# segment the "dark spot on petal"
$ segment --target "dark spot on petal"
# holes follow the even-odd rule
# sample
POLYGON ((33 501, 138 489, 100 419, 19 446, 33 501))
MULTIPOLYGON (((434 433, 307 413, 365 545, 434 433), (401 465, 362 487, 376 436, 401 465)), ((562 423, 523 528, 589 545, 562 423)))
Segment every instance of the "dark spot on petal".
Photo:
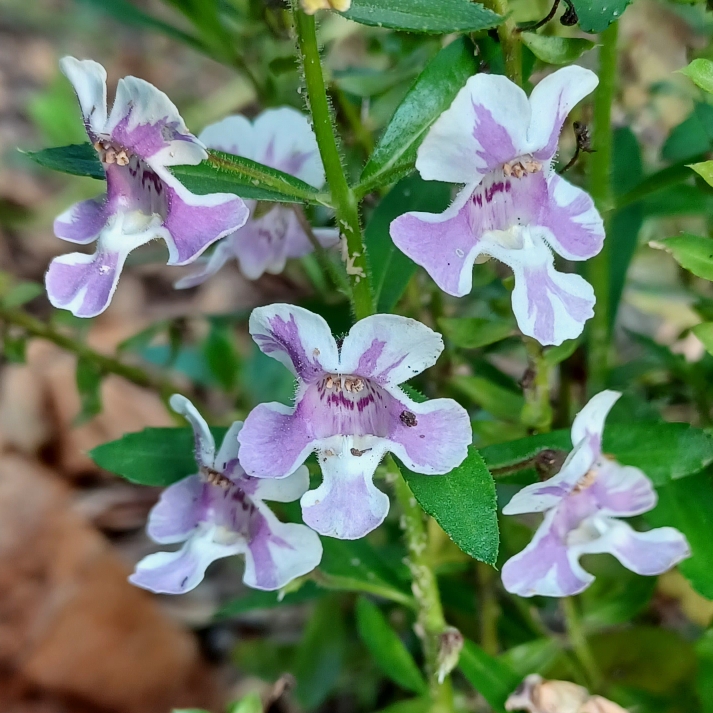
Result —
POLYGON ((418 422, 415 414, 409 411, 405 410, 400 414, 400 420, 405 426, 409 427, 413 427, 417 426, 418 422))

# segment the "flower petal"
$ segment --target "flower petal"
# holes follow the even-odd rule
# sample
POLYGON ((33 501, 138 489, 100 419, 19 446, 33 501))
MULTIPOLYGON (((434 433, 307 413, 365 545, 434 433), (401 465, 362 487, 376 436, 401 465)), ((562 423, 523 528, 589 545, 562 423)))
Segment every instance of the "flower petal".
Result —
POLYGON ((114 104, 105 129, 114 142, 145 160, 152 159, 151 166, 196 165, 207 158, 207 153, 202 143, 189 132, 176 107, 166 94, 144 80, 129 76, 118 81, 114 104))
POLYGON ((255 143, 253 124, 245 117, 241 115, 231 115, 218 122, 206 126, 197 138, 208 148, 213 149, 240 156, 257 161, 257 147, 255 143))
POLYGON ((354 374, 371 380, 380 385, 390 384, 397 385, 408 380, 435 364, 444 347, 441 335, 418 321, 413 319, 397 315, 377 314, 358 321, 351 329, 343 341, 340 353, 340 372, 346 374, 354 374))
POLYGON ((599 454, 589 439, 584 439, 574 447, 567 458, 560 472, 555 476, 544 482, 531 484, 523 488, 513 496, 509 503, 502 510, 503 514, 508 515, 546 511, 557 506, 572 490, 593 465, 599 454))
POLYGON ((306 383, 312 383, 318 379, 326 372, 337 372, 339 368, 339 356, 336 343, 327 322, 320 316, 300 307, 286 304, 274 304, 253 310, 249 322, 249 330, 262 352, 276 359, 288 368, 297 378, 306 383))
POLYGON ((155 169, 165 185, 167 205, 167 214, 163 223, 169 234, 164 236, 169 252, 168 265, 182 265, 192 262, 208 247, 216 241, 243 226, 249 217, 249 211, 243 200, 231 194, 217 193, 198 196, 185 189, 166 169, 155 169))
POLYGON ((571 596, 584 590, 594 581, 594 577, 583 569, 578 561, 578 554, 571 548, 567 548, 556 530, 555 518, 558 510, 550 510, 529 544, 523 551, 506 561, 502 569, 502 579, 505 589, 509 592, 524 597, 529 597, 537 595, 555 597, 571 596))
POLYGON ((282 588, 294 579, 310 572, 319 564, 322 556, 322 545, 317 534, 304 525, 280 522, 267 507, 258 505, 259 514, 254 517, 252 529, 245 560, 244 583, 251 587, 264 590, 274 590, 282 588))
POLYGON ((213 528, 194 535, 177 552, 160 552, 149 555, 139 562, 129 580, 133 584, 156 593, 169 594, 181 594, 194 589, 203 579, 207 568, 214 560, 245 552, 246 546, 244 539, 229 545, 220 544, 213 541, 213 528))
POLYGON ((650 480, 640 469, 630 466, 625 466, 605 458, 600 458, 595 467, 597 475, 596 479, 589 489, 591 494, 596 498, 601 514, 617 517, 629 517, 641 514, 652 510, 657 502, 657 495, 650 480))
POLYGON ((621 396, 621 392, 610 390, 605 390, 593 396, 577 415, 574 420, 571 431, 573 446, 586 438, 596 438, 600 446, 606 418, 611 409, 621 396))
POLYGON ((325 181, 325 175, 316 139, 308 117, 291 107, 264 110, 255 120, 253 125, 257 160, 267 165, 299 178, 317 188, 321 188, 325 181))
POLYGON ((498 75, 478 74, 470 78, 448 109, 435 122, 418 150, 416 166, 424 180, 438 180, 455 183, 476 183, 486 174, 495 168, 527 152, 527 133, 530 122, 530 105, 524 92, 507 78, 498 75))
POLYGON ((389 498, 373 485, 373 476, 377 466, 384 454, 384 447, 380 444, 358 456, 351 454, 353 439, 337 437, 342 439, 342 446, 331 449, 335 455, 327 455, 321 450, 318 456, 323 476, 323 483, 316 489, 302 495, 301 502, 304 522, 317 532, 323 535, 348 540, 359 539, 378 527, 384 521, 389 509, 389 498))
POLYGON ((186 289, 195 287, 205 282, 208 278, 217 273, 234 254, 230 241, 232 236, 228 236, 218 244, 212 253, 209 258, 200 258, 195 264, 200 268, 177 281, 174 285, 175 289, 186 289))
POLYGON ((239 461, 239 445, 238 436, 243 426, 243 422, 239 421, 235 421, 230 427, 226 433, 214 460, 214 469, 235 481, 242 480, 245 476, 244 471, 239 461))
POLYGON ((303 254, 310 252, 312 248, 297 222, 297 218, 291 209, 276 206, 260 218, 249 220, 244 227, 233 236, 233 249, 239 261, 241 271, 248 279, 256 280, 265 273, 278 274, 284 269, 288 255, 291 240, 296 236, 307 244, 307 248, 303 254))
POLYGON ((603 526, 604 532, 599 538, 591 542, 580 544, 575 547, 578 554, 593 553, 611 553, 626 567, 637 574, 648 576, 658 575, 667 571, 691 554, 690 546, 682 533, 671 527, 663 527, 644 532, 636 532, 627 523, 611 518, 597 518, 598 523, 603 526))
POLYGON ((481 251, 477 244, 479 236, 474 233, 469 204, 475 187, 472 183, 462 190, 448 209, 440 214, 420 212, 409 212, 398 217, 390 224, 390 235, 396 246, 416 263, 425 269, 441 290, 455 296, 464 296, 472 290, 472 272, 475 259, 481 251))
POLYGON ((253 500, 265 500, 277 502, 292 502, 299 499, 310 488, 309 469, 303 465, 298 467, 295 471, 286 477, 277 479, 269 478, 253 478, 248 476, 251 489, 250 493, 253 500))
POLYGON ((555 270, 553 256, 542 240, 535 236, 527 227, 522 231, 524 243, 523 248, 517 250, 507 249, 494 242, 483 243, 483 250, 499 260, 511 266, 515 277, 515 285, 512 295, 513 311, 520 329, 525 335, 533 337, 543 345, 558 345, 567 340, 579 337, 587 320, 592 317, 595 299, 592 287, 580 275, 561 273, 555 270))
POLYGON ((185 541, 206 517, 206 503, 204 497, 204 491, 205 485, 198 475, 191 475, 169 486, 162 492, 159 500, 150 511, 147 529, 148 534, 156 543, 167 544, 185 541))
POLYGON ((118 282, 128 252, 113 252, 100 249, 93 255, 74 253, 60 256, 52 260, 45 277, 45 281, 48 297, 53 306, 68 310, 77 317, 88 318, 96 316, 104 311, 110 302, 118 282))
POLYGON ((181 415, 190 423, 194 433, 194 450, 197 464, 213 468, 215 460, 215 444, 213 436, 205 420, 191 402, 185 397, 179 394, 173 394, 169 401, 171 408, 177 413, 181 415))
POLYGON ((68 56, 61 59, 59 63, 62 71, 72 84, 78 99, 86 128, 90 138, 95 139, 97 135, 103 132, 107 118, 107 103, 106 72, 103 66, 91 60, 80 61, 73 57, 68 56))
POLYGON ((422 403, 416 403, 402 395, 396 403, 397 409, 392 412, 390 421, 389 448, 409 469, 419 473, 432 474, 446 474, 463 462, 468 455, 468 447, 472 442, 472 430, 469 416, 466 410, 454 400, 445 398, 429 400, 422 403))
POLYGON ((76 203, 54 220, 54 231, 56 236, 67 241, 79 244, 88 244, 95 240, 99 235, 109 219, 113 211, 108 203, 106 195, 100 197, 83 201, 76 203))
POLYGON ((307 424, 302 416, 289 407, 277 403, 259 404, 250 412, 238 437, 240 444, 240 463, 248 475, 266 478, 282 478, 292 473, 302 464, 314 447, 314 442, 307 429, 307 424))
POLYGON ((569 260, 581 261, 593 257, 601 251, 605 235, 603 221, 590 195, 552 172, 547 179, 548 189, 548 199, 543 204, 536 224, 545 229, 543 237, 557 253, 569 260))
POLYGON ((530 95, 531 121, 528 133, 528 140, 534 157, 539 160, 549 160, 553 158, 558 148, 558 141, 565 119, 573 107, 596 88, 599 80, 595 73, 582 67, 573 65, 558 70, 541 80, 530 95))

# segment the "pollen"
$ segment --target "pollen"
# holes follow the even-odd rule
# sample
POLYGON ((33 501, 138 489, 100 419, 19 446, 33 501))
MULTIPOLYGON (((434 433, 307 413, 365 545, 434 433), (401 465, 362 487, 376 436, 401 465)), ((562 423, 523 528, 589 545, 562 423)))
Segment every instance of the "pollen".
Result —
POLYGON ((542 170, 542 164, 531 157, 521 157, 503 165, 503 172, 506 177, 514 177, 519 179, 529 174, 533 174, 542 170))
POLYGON ((103 164, 110 165, 115 163, 120 166, 125 166, 129 164, 130 160, 130 155, 125 148, 118 146, 107 140, 99 140, 93 143, 93 146, 99 155, 99 157, 103 164))

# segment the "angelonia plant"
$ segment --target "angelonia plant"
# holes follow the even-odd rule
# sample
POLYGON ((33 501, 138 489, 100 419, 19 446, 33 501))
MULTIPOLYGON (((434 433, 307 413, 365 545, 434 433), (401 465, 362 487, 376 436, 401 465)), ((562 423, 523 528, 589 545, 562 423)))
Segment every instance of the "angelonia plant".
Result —
MULTIPOLYGON (((312 282, 314 294, 302 304, 268 303, 241 317, 207 315, 206 361, 232 409, 213 427, 205 387, 177 389, 168 372, 95 353, 15 307, 2 307, 4 321, 77 352, 85 419, 98 412, 101 378, 111 372, 159 392, 178 421, 175 429, 146 429, 94 449, 97 464, 135 482, 165 487, 149 515, 147 533, 157 547, 134 567, 131 584, 159 594, 181 595, 199 587, 217 560, 226 559, 252 593, 224 605, 221 618, 253 609, 316 601, 304 651, 296 653, 297 698, 303 709, 316 710, 340 684, 326 672, 314 683, 322 643, 340 667, 346 659, 345 611, 353 612, 359 637, 392 689, 387 698, 364 695, 361 710, 400 713, 522 710, 545 713, 685 710, 618 682, 607 627, 623 626, 649 605, 658 576, 668 572, 694 596, 713 598, 710 552, 713 494, 704 469, 713 461, 713 440, 706 430, 647 415, 612 370, 612 330, 621 289, 611 233, 621 212, 661 186, 653 179, 616 209, 610 176, 616 160, 611 116, 617 78, 617 22, 628 2, 578 1, 554 6, 540 22, 519 22, 505 0, 482 5, 465 0, 292 1, 292 5, 249 3, 248 16, 266 21, 260 47, 290 47, 300 67, 287 93, 233 47, 218 3, 183 13, 195 24, 203 51, 250 80, 257 106, 192 132, 166 93, 136 76, 119 79, 109 111, 106 71, 94 60, 65 57, 59 64, 77 97, 88 143, 30 154, 41 165, 106 181, 105 192, 70 207, 53 222, 57 238, 94 249, 56 256, 45 275, 50 304, 83 319, 109 311, 130 253, 156 238, 164 242, 175 273, 175 289, 188 290, 236 269, 248 281, 290 272, 312 282), (419 74, 414 72, 381 126, 370 126, 362 74, 346 78, 330 69, 318 42, 317 21, 336 22, 350 21, 383 28, 374 40, 425 48, 419 74), (698 482, 707 534, 679 513, 689 505, 673 489, 698 482), (252 339, 250 357, 239 354, 233 334, 241 330, 252 339), (213 12, 221 28, 212 39, 205 19, 213 12), (575 24, 594 39, 557 32, 575 24), (251 376, 239 376, 247 358, 255 363, 251 376), (520 364, 519 384, 507 373, 520 364)), ((700 278, 713 279, 713 267, 700 268, 710 238, 670 237, 661 246, 700 278)), ((168 337, 173 368, 180 362, 181 334, 163 324, 151 326, 122 345, 147 358, 153 339, 168 337)), ((707 637, 701 700, 688 710, 706 713, 713 698, 713 639, 707 637)), ((703 90, 713 89, 711 63, 699 58, 686 71, 703 90)), ((713 170, 702 160, 692 168, 713 186, 713 170)), ((713 343, 709 322, 695 331, 708 349, 713 343)), ((669 646, 646 634, 641 647, 669 646)))

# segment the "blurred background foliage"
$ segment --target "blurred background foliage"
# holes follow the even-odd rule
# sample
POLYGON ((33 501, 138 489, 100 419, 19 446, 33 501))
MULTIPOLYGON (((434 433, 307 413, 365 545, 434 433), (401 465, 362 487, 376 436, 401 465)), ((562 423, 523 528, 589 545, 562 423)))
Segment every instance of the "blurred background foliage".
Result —
MULTIPOLYGON (((411 598, 396 513, 365 541, 324 540, 325 558, 316 576, 282 595, 243 590, 235 561, 217 563, 200 589, 178 600, 148 597, 125 584, 122 573, 151 549, 142 529, 158 491, 120 482, 101 468, 101 447, 88 459, 87 451, 142 428, 174 425, 160 403, 174 384, 191 393, 219 425, 241 417, 261 401, 291 402, 294 385, 286 370, 257 350, 246 331, 252 306, 282 299, 322 313, 337 334, 347 332, 351 321, 347 297, 334 289, 313 255, 291 263, 283 274, 250 283, 232 265, 199 289, 174 293, 161 247, 151 245, 133 254, 111 310, 90 324, 51 310, 38 287, 47 264, 63 247, 52 235, 51 220, 72 201, 97 194, 96 180, 46 172, 18 152, 85 141, 73 92, 57 69, 57 59, 67 53, 96 59, 109 68, 110 86, 125 73, 142 76, 170 94, 193 132, 231 112, 255 115, 268 106, 304 107, 287 12, 279 0, 3 0, 0 10, 0 295, 3 310, 18 310, 42 321, 3 327, 0 410, 0 621, 13 617, 6 645, 0 624, 0 703, 5 711, 156 711, 183 704, 220 710, 233 699, 233 713, 259 712, 258 692, 271 711, 417 713, 427 710, 411 598), (39 324, 156 376, 152 382, 127 384, 91 359, 75 358, 32 336, 42 336, 39 324), (86 551, 102 552, 104 588, 86 574, 98 561, 86 551), (68 553, 79 565, 57 561, 57 553, 68 553)), ((651 526, 674 525, 689 537, 695 557, 659 579, 636 576, 605 555, 584 562, 598 580, 579 600, 581 622, 608 697, 639 713, 709 713, 713 712, 713 491, 708 444, 686 443, 668 449, 651 436, 660 420, 711 428, 713 384, 713 291, 707 266, 689 272, 685 248, 664 241, 683 232, 711 239, 713 188, 687 165, 709 159, 713 150, 713 100, 679 71, 695 58, 713 59, 713 16, 704 3, 639 0, 622 4, 610 215, 611 323, 616 354, 608 385, 626 394, 611 414, 612 453, 635 451, 634 463, 652 449, 680 458, 659 484, 659 507, 642 518, 651 526)), ((407 209, 442 211, 450 200, 450 187, 409 176, 365 196, 363 220, 383 309, 393 308, 443 331, 448 349, 440 363, 413 383, 423 394, 454 396, 471 411, 476 442, 491 469, 507 461, 501 444, 529 435, 521 420, 526 356, 510 315, 509 277, 494 261, 476 267, 473 294, 458 301, 441 294, 424 273, 389 248, 388 223, 407 209)), ((526 601, 504 594, 496 571, 468 557, 432 522, 432 557, 449 621, 468 639, 455 677, 460 711, 502 711, 506 695, 528 674, 585 681, 557 601, 541 598, 526 601)), ((343 139, 342 151, 353 182, 415 79, 452 38, 399 32, 357 24, 326 12, 319 23, 331 98, 343 139)), ((577 39, 564 45, 528 38, 522 62, 527 84, 563 61, 596 67, 596 36, 552 21, 537 37, 577 39)), ((555 426, 566 429, 585 398, 586 369, 583 345, 574 341, 546 354, 556 368, 555 426)), ((503 73, 503 56, 494 34, 483 31, 470 36, 480 70, 503 73)), ((501 518, 500 564, 527 544, 532 530, 516 520, 501 518)), ((191 469, 189 442, 156 451, 156 486, 161 466, 191 469)), ((549 2, 512 0, 514 18, 522 24, 546 16, 549 2)), ((501 505, 533 472, 497 478, 501 505)), ((568 123, 561 144, 560 167, 572 157, 576 140, 568 123)), ((570 181, 585 184, 587 155, 568 172, 570 181)), ((591 121, 591 105, 584 102, 570 120, 591 121)), ((327 210, 311 207, 314 223, 329 224, 327 210)), ((284 518, 298 518, 295 508, 280 506, 284 518)))

